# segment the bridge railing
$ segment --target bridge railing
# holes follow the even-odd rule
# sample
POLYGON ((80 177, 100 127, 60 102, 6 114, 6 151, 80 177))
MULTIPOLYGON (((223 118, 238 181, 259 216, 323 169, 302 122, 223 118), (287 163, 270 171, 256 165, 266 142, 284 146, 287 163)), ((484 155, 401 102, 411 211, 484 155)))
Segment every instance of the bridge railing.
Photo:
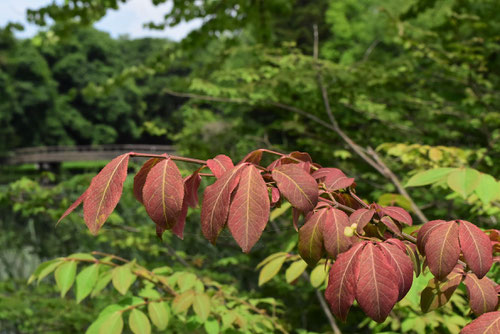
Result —
POLYGON ((157 154, 170 153, 174 152, 173 146, 169 145, 154 145, 132 144, 122 144, 120 145, 102 145, 94 146, 90 145, 84 146, 47 146, 20 148, 12 151, 3 163, 10 164, 36 163, 40 164, 47 163, 57 163, 75 161, 84 161, 109 160, 121 154, 132 151, 136 152, 157 154))

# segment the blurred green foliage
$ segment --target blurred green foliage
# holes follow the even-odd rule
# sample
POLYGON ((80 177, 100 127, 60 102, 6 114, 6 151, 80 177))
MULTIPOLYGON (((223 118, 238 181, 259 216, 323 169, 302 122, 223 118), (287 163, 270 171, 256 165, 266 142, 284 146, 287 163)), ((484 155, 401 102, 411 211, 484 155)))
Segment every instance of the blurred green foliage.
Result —
MULTIPOLYGON (((292 106, 328 122, 318 82, 318 67, 339 126, 361 146, 377 148, 389 167, 406 183, 419 173, 432 168, 470 168, 500 179, 500 56, 500 3, 495 0, 391 0, 382 2, 371 0, 288 0, 172 1, 173 7, 163 21, 148 24, 159 29, 198 18, 204 19, 202 26, 177 43, 165 40, 116 38, 88 26, 126 0, 70 0, 28 12, 28 19, 46 28, 30 40, 14 38, 15 24, 0 28, 0 156, 14 148, 25 146, 122 143, 175 144, 179 153, 205 159, 221 152, 241 159, 249 150, 262 147, 286 151, 307 151, 321 164, 338 167, 357 179, 358 193, 368 199, 408 207, 408 200, 396 193, 395 187, 354 154, 334 132, 297 113, 278 107, 277 103, 292 106), (206 96, 220 100, 214 101, 170 95, 172 91, 206 96), (313 24, 318 26, 318 61, 314 57, 313 24)), ((216 248, 201 237, 196 210, 190 211, 184 242, 166 233, 163 243, 154 237, 154 225, 131 195, 131 179, 126 182, 123 199, 98 238, 91 237, 78 214, 72 214, 55 229, 55 223, 67 206, 83 192, 99 165, 66 164, 57 175, 24 168, 3 168, 0 189, 0 327, 14 333, 29 333, 44 329, 54 333, 82 332, 105 306, 120 300, 110 289, 94 302, 83 301, 82 305, 57 297, 53 284, 28 287, 22 283, 40 262, 72 253, 98 250, 132 258, 151 268, 169 265, 175 270, 185 270, 179 259, 184 261, 198 274, 235 287, 248 298, 273 297, 288 306, 281 316, 288 326, 322 333, 330 330, 309 282, 301 278, 292 285, 279 275, 259 288, 255 266, 270 254, 287 250, 287 243, 296 241, 289 210, 274 221, 249 256, 241 254, 228 234, 222 234, 216 248)), ((464 291, 439 312, 422 315, 416 301, 420 291, 412 291, 384 324, 363 322, 364 315, 356 309, 341 329, 347 332, 425 332, 454 333, 462 324, 464 291)), ((497 228, 500 215, 498 200, 484 201, 452 194, 446 185, 408 189, 429 218, 465 218, 484 228, 497 228)), ((166 1, 152 0, 155 5, 166 1)))

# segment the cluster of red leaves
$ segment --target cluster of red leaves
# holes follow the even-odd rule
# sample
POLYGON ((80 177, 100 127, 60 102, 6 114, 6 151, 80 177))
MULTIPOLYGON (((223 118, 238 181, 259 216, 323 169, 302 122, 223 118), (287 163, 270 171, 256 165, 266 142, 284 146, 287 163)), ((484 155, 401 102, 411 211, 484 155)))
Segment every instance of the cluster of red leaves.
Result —
MULTIPOLYGON (((300 255, 309 265, 314 265, 326 254, 335 261, 332 266, 325 295, 333 313, 344 321, 355 298, 367 315, 379 322, 384 321, 394 305, 406 295, 412 284, 414 271, 418 275, 422 267, 417 249, 426 259, 427 265, 435 277, 422 294, 422 310, 431 310, 445 304, 462 281, 466 285, 473 312, 478 315, 485 314, 463 330, 467 333, 478 333, 475 328, 490 329, 483 326, 485 316, 493 317, 498 327, 498 312, 491 312, 497 309, 499 287, 485 276, 493 263, 492 250, 500 248, 500 236, 497 230, 490 231, 490 237, 474 225, 463 220, 449 221, 438 220, 427 223, 418 231, 417 246, 406 240, 402 230, 404 225, 412 225, 412 217, 404 209, 392 206, 382 207, 374 203, 368 206, 354 194, 355 181, 336 168, 325 168, 314 163, 307 153, 295 152, 282 156, 266 167, 260 166, 263 150, 257 150, 250 153, 236 166, 228 156, 219 155, 202 163, 201 167, 183 179, 173 157, 165 155, 148 159, 134 178, 134 194, 156 225, 156 231, 159 238, 168 229, 182 239, 187 209, 199 205, 198 194, 203 169, 208 167, 216 181, 205 188, 201 208, 201 231, 213 245, 226 225, 243 252, 249 252, 262 235, 269 219, 270 209, 285 199, 293 206, 293 223, 298 230, 300 255), (466 271, 460 259, 461 254, 471 272, 466 271), (305 222, 299 229, 298 222, 302 214, 305 222)), ((93 178, 89 187, 64 213, 60 221, 83 202, 84 220, 92 233, 97 233, 118 203, 126 177, 129 158, 138 154, 132 152, 115 158, 93 178)))

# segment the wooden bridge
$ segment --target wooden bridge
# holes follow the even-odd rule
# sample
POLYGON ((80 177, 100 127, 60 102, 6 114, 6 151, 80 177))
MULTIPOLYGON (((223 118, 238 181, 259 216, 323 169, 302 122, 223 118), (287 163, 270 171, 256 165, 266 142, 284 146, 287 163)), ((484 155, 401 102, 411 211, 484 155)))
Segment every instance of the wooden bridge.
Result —
POLYGON ((22 148, 12 151, 6 159, 1 162, 10 165, 31 163, 43 166, 58 164, 63 162, 84 161, 110 160, 119 155, 129 152, 135 152, 155 154, 161 154, 166 153, 173 154, 174 150, 172 145, 146 145, 125 144, 121 145, 109 145, 87 146, 47 146, 22 148))

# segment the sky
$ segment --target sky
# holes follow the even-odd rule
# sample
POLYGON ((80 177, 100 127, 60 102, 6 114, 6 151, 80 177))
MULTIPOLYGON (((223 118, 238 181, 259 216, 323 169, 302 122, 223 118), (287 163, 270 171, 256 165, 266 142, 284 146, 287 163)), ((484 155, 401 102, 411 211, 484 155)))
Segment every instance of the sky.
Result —
MULTIPOLYGON (((131 38, 150 37, 162 37, 177 41, 181 40, 184 37, 192 30, 198 28, 201 24, 201 20, 195 20, 188 22, 183 22, 175 27, 167 28, 163 31, 151 30, 143 28, 143 24, 150 21, 157 22, 161 22, 164 14, 169 11, 172 3, 168 2, 156 7, 152 5, 151 0, 130 0, 125 4, 121 4, 119 11, 109 10, 105 17, 94 25, 97 29, 109 32, 114 38, 127 33, 131 38)), ((16 36, 24 38, 33 36, 37 30, 37 26, 27 24, 26 17, 26 10, 39 8, 52 2, 52 0, 0 0, 0 27, 6 25, 9 21, 22 23, 25 27, 25 31, 16 33, 16 36)))

